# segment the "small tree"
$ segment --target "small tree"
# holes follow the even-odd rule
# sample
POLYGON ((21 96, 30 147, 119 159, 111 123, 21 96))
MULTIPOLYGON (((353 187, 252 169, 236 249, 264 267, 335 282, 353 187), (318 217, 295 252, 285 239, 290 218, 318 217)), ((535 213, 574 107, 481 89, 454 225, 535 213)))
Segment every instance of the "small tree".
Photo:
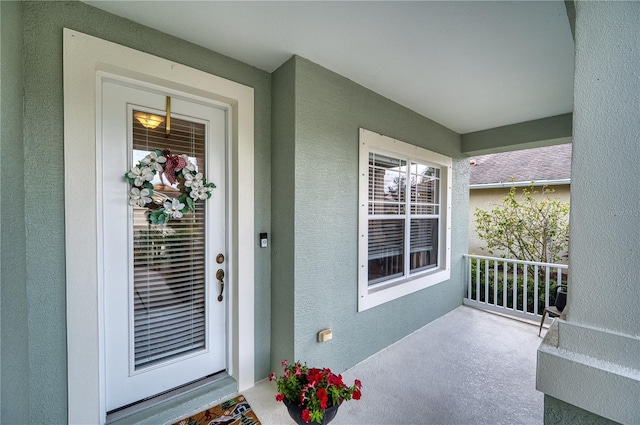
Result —
POLYGON ((537 262, 553 263, 561 259, 561 254, 568 248, 569 226, 569 203, 561 201, 550 196, 554 191, 544 186, 540 194, 532 185, 527 188, 523 188, 521 198, 516 197, 516 188, 512 187, 503 200, 503 204, 496 206, 492 211, 487 211, 476 208, 475 215, 478 236, 486 242, 488 252, 493 255, 497 251, 502 255, 507 255, 514 259, 537 262))

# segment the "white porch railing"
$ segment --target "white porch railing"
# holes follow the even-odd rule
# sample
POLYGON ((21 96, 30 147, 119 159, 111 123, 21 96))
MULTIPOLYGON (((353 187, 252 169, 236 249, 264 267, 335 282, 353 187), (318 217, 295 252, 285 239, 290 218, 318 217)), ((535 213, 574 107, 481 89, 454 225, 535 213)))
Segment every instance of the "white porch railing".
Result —
POLYGON ((467 284, 465 297, 463 303, 470 306, 502 313, 524 319, 539 321, 546 306, 554 305, 557 285, 566 285, 568 274, 568 266, 563 264, 542 263, 465 254, 467 284))

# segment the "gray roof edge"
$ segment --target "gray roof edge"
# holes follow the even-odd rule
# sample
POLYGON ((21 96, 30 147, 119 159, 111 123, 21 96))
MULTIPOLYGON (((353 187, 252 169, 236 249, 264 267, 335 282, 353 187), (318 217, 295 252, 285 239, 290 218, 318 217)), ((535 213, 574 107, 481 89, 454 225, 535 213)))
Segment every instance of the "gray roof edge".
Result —
POLYGON ((468 189, 488 189, 492 188, 515 187, 527 187, 531 185, 536 186, 546 186, 563 185, 567 185, 571 183, 571 179, 555 179, 551 180, 540 180, 509 182, 486 183, 480 184, 470 184, 468 189))

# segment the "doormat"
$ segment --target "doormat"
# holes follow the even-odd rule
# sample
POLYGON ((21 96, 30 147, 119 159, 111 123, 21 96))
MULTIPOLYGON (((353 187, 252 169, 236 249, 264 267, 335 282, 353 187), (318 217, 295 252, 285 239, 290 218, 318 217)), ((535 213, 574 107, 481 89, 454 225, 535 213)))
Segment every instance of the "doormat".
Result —
POLYGON ((235 398, 226 401, 218 405, 184 419, 175 423, 174 425, 262 425, 244 396, 240 395, 235 398))

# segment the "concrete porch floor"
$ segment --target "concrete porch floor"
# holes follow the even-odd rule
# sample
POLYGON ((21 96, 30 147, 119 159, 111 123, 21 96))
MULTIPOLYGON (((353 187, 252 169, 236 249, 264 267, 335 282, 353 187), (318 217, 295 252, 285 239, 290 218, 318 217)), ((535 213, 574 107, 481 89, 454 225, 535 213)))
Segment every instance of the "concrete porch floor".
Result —
MULTIPOLYGON (((535 390, 536 351, 542 339, 537 336, 538 328, 533 325, 467 307, 461 306, 343 373, 344 381, 350 384, 356 377, 363 382, 362 400, 347 402, 341 406, 336 417, 331 423, 336 425, 349 424, 492 424, 543 424, 543 394, 535 390)), ((275 383, 264 380, 243 393, 253 408, 263 425, 293 424, 283 404, 275 401, 275 383)))

